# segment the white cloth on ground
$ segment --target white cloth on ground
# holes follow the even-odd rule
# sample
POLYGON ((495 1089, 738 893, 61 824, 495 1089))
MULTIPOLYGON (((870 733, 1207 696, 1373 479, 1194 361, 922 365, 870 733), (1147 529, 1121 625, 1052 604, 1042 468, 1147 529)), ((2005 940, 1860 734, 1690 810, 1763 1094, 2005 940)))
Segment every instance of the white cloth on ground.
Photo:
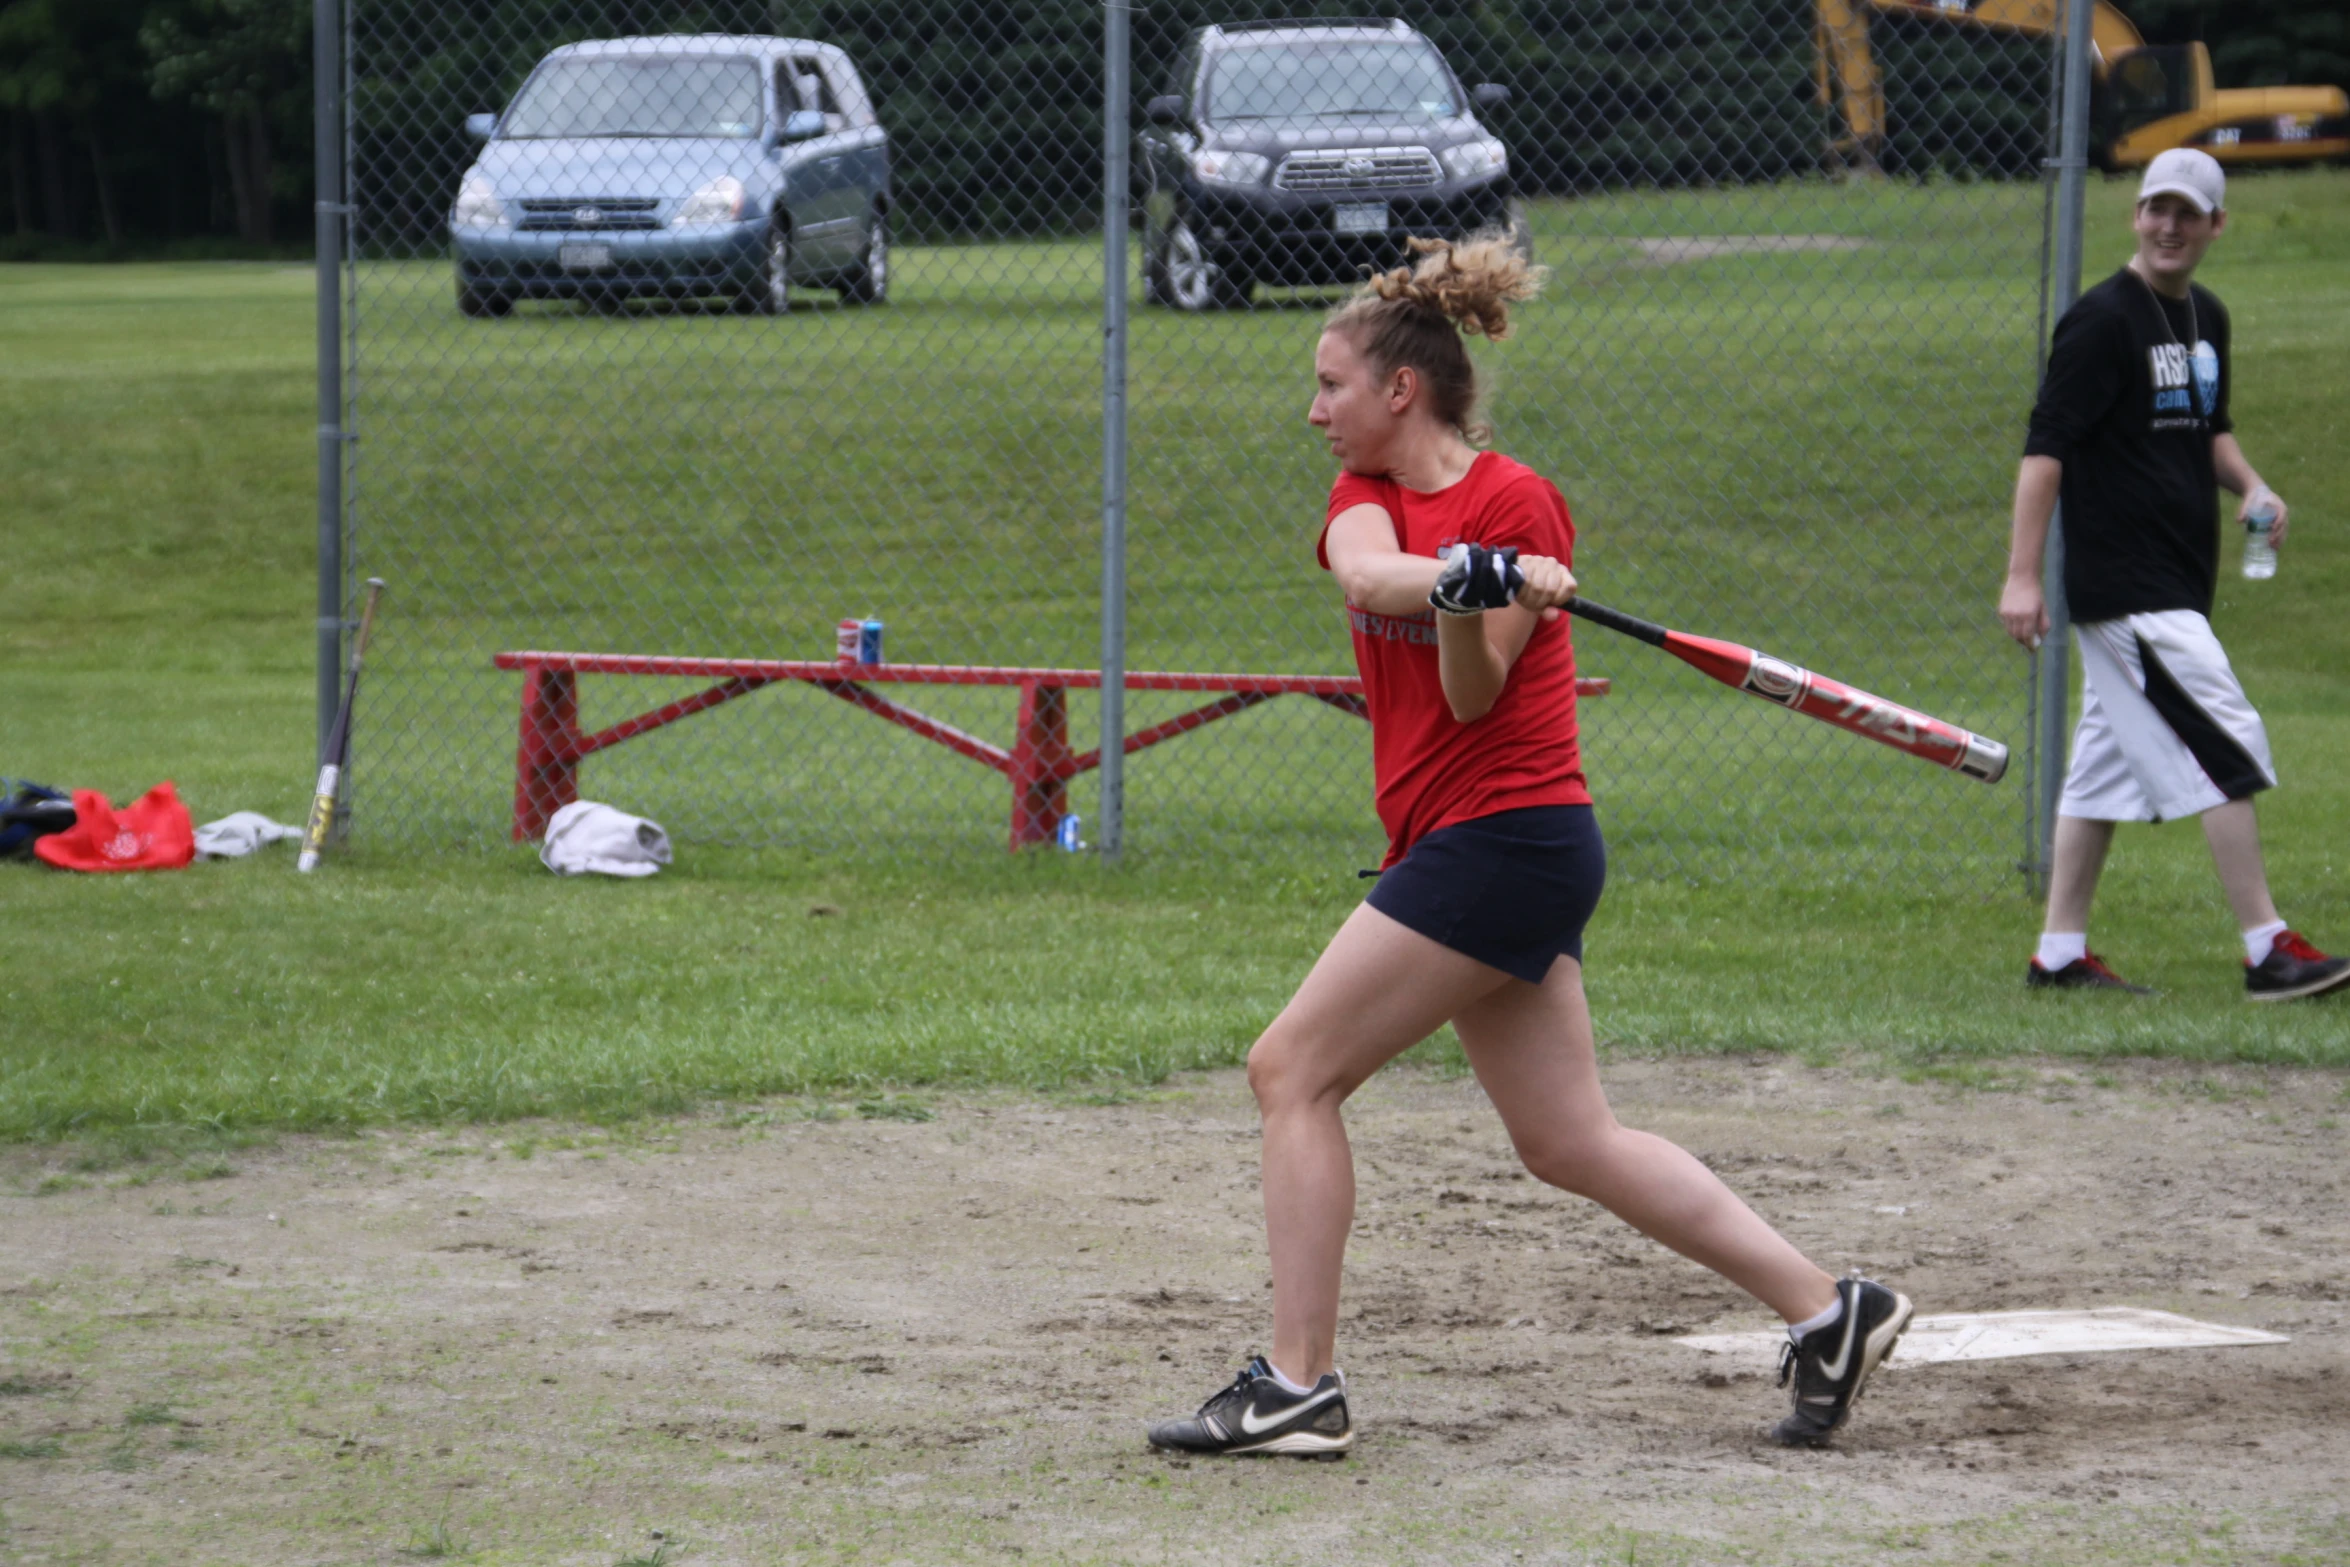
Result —
POLYGON ((199 858, 220 859, 248 856, 268 843, 301 838, 302 829, 277 822, 256 812, 240 811, 196 828, 194 835, 195 852, 199 858))
POLYGON ((563 875, 592 873, 634 878, 649 876, 673 860, 667 832, 656 823, 596 802, 578 801, 558 809, 550 822, 539 858, 551 870, 563 875))

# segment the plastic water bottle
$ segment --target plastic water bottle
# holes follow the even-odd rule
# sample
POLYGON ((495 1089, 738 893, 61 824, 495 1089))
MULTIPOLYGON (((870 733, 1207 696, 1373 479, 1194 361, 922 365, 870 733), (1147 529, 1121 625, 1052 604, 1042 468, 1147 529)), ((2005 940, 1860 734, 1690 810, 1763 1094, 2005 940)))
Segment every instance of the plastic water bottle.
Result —
POLYGON ((2246 516, 2246 535, 2242 566, 2242 577, 2252 580, 2266 580, 2274 577, 2277 569, 2277 553, 2270 534, 2278 514, 2273 500, 2264 500, 2262 504, 2246 516))

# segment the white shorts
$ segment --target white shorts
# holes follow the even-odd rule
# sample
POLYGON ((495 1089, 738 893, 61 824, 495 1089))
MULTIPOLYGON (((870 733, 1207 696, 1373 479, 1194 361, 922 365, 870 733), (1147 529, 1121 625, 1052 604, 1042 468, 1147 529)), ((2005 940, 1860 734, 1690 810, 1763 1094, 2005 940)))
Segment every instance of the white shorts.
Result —
POLYGON ((2075 625, 2083 673, 2083 703, 2058 814, 2102 821, 2158 821, 2188 817, 2276 785, 2265 727, 2246 697, 2206 617, 2192 610, 2172 610, 2075 625))

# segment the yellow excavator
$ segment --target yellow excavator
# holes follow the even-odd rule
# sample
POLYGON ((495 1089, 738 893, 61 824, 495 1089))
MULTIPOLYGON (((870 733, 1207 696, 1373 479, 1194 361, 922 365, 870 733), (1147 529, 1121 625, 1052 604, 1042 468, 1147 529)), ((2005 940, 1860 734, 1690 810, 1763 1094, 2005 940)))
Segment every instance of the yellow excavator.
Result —
MULTIPOLYGON (((2218 89, 2204 43, 2150 47, 2127 17, 2106 0, 2094 0, 2092 23, 2092 159, 2105 169, 2138 168, 2172 147, 2198 147, 2228 166, 2287 164, 2350 156, 2350 95, 2333 85, 2218 89)), ((1875 171, 1884 148, 1887 118, 1883 79, 1870 47, 1870 21, 1879 12, 1932 23, 2043 37, 2063 30, 2065 0, 1815 0, 1816 77, 1819 102, 1840 114, 1842 125, 1830 145, 1831 156, 1848 167, 1875 171)))

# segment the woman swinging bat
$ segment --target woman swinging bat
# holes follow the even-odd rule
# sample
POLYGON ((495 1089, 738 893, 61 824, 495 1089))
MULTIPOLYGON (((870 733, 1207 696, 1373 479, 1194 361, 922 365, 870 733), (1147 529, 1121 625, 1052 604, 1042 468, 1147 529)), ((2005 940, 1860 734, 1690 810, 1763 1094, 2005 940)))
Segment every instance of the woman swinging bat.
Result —
POLYGON ((1464 333, 1504 338, 1512 304, 1534 296, 1542 278, 1501 238, 1413 242, 1417 262, 1373 278, 1329 318, 1316 347, 1310 418, 1340 464, 1318 553, 1343 589, 1373 728, 1377 809, 1391 840, 1381 876, 1249 1054, 1249 1079, 1262 1115, 1262 1186, 1274 1292, 1272 1345, 1190 1416, 1151 1427, 1153 1446, 1195 1453, 1339 1456, 1355 1442, 1345 1383, 1334 1364, 1341 1272, 1356 1196, 1342 1104, 1384 1064, 1449 1021, 1528 1171, 1546 1182, 1598 1202, 1652 1238, 1743 1287, 1789 1322, 1781 1379, 1792 1382, 1792 1410, 1772 1431, 1781 1443, 1824 1443, 1910 1322, 1912 1303, 1883 1284, 1824 1273, 1680 1147, 1615 1121, 1599 1081, 1582 977, 1582 931, 1601 894, 1605 855, 1579 759, 1570 623, 1572 524, 1558 489, 1525 465, 1487 449, 1464 333))

